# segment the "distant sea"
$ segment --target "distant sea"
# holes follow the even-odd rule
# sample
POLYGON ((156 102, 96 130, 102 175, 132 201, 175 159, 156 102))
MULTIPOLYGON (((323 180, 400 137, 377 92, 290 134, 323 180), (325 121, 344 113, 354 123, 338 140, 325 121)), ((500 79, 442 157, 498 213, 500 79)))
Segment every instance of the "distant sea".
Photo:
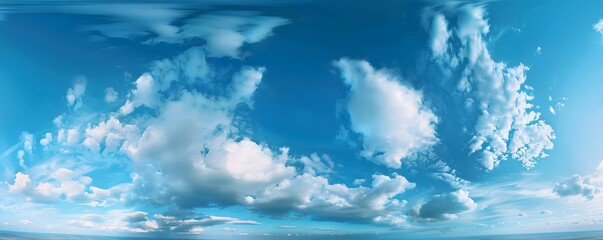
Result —
MULTIPOLYGON (((368 236, 310 236, 257 236, 240 236, 224 239, 264 239, 268 240, 277 239, 303 240, 308 239, 316 240, 320 239, 337 240, 342 239, 380 240, 412 239, 419 240, 434 239, 457 240, 465 239, 470 240, 540 240, 603 240, 603 231, 590 231, 586 232, 573 232, 551 233, 522 234, 506 235, 473 236, 461 237, 450 237, 410 238, 397 236, 378 236, 372 235, 368 236)), ((146 237, 131 237, 109 236, 76 235, 58 234, 36 233, 11 232, 0 231, 0 240, 149 240, 172 239, 205 239, 203 238, 184 238, 146 237)))

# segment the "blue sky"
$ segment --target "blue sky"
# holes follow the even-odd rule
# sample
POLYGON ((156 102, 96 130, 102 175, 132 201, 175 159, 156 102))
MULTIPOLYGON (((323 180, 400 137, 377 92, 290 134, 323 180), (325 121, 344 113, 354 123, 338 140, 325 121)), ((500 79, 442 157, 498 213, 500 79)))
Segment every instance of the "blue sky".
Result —
POLYGON ((602 103, 603 15, 598 1, 552 1, 546 2, 496 1, 479 3, 424 1, 384 1, 372 3, 328 1, 158 2, 48 2, 0 3, 0 230, 107 235, 253 239, 289 236, 398 237, 433 237, 591 230, 603 230, 603 189, 602 103))

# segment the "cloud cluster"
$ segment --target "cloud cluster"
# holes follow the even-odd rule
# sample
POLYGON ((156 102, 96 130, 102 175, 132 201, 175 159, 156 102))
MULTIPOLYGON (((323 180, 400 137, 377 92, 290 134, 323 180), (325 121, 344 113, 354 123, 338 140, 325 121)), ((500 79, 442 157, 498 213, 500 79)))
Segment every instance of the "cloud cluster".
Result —
POLYGON ((596 194, 601 191, 595 187, 591 182, 590 177, 584 177, 575 173, 572 177, 557 184, 555 186, 553 189, 553 192, 562 197, 567 196, 582 196, 588 200, 592 200, 596 194))
POLYGON ((471 154, 475 155, 484 168, 491 170, 498 165, 500 161, 511 157, 520 161, 525 168, 532 168, 536 164, 536 159, 546 157, 545 150, 551 150, 554 146, 552 141, 555 137, 553 128, 540 119, 541 113, 534 110, 534 105, 530 103, 534 97, 529 93, 530 87, 525 84, 527 67, 521 64, 514 67, 508 67, 505 63, 493 60, 489 52, 485 38, 489 31, 489 25, 485 16, 485 11, 482 6, 463 5, 436 11, 430 10, 425 13, 426 25, 430 32, 432 56, 445 72, 460 71, 460 75, 457 83, 457 89, 465 98, 464 104, 467 112, 477 114, 474 125, 469 127, 473 136, 469 144, 471 154), (449 15, 454 15, 456 22, 451 24, 444 18, 449 15))
POLYGON ((157 110, 157 115, 152 117, 130 113, 143 119, 138 125, 141 129, 139 134, 124 142, 119 149, 135 162, 134 178, 132 183, 133 191, 129 196, 130 201, 140 201, 158 205, 174 204, 184 209, 216 205, 220 206, 241 205, 261 214, 285 218, 290 214, 307 214, 314 219, 370 223, 396 224, 400 222, 399 209, 404 206, 404 201, 397 199, 400 194, 415 186, 401 176, 375 175, 372 186, 351 188, 341 184, 332 184, 322 175, 331 172, 334 165, 327 155, 314 154, 297 158, 289 155, 287 148, 274 149, 265 144, 259 143, 241 135, 235 121, 237 109, 250 101, 262 78, 266 68, 245 66, 232 76, 228 90, 220 95, 214 95, 184 88, 178 92, 162 92, 163 86, 189 84, 187 71, 180 69, 185 60, 177 64, 168 64, 182 58, 188 61, 203 62, 189 57, 177 56, 173 59, 161 61, 162 70, 143 75, 152 90, 139 95, 139 79, 127 102, 145 102, 145 106, 157 110), (394 216, 391 212, 395 210, 399 213, 394 216), (177 76, 166 80, 165 76, 177 76), (298 170, 293 164, 301 164, 298 170), (165 66, 172 66, 177 69, 169 69, 165 66), (170 100, 157 101, 161 98, 170 100), (172 71, 176 74, 165 74, 172 71))
MULTIPOLYGON (((25 195, 29 200, 42 203, 49 202, 55 202, 63 200, 73 203, 79 203, 94 207, 99 206, 106 206, 118 202, 123 202, 122 196, 126 189, 127 185, 117 185, 108 189, 104 189, 89 185, 92 183, 92 178, 66 168, 58 168, 48 176, 39 176, 38 179, 32 179, 30 175, 19 172, 15 174, 14 184, 8 184, 9 192, 25 195)), ((40 170, 39 167, 34 170, 40 170)))
POLYGON ((344 59, 337 60, 334 64, 340 71, 345 84, 349 87, 345 108, 350 117, 351 127, 353 131, 362 135, 363 147, 362 156, 375 162, 393 168, 400 168, 402 164, 402 159, 412 157, 421 152, 427 150, 437 142, 436 129, 438 118, 424 103, 422 93, 406 86, 401 83, 399 78, 386 70, 376 70, 367 61, 344 59))
MULTIPOLYGON (((111 161, 127 160, 131 170, 131 182, 125 182, 106 189, 94 186, 87 172, 92 170, 84 162, 70 163, 82 169, 63 167, 55 162, 37 166, 28 173, 18 173, 9 188, 11 192, 25 195, 30 201, 44 202, 62 201, 95 207, 108 207, 117 203, 130 205, 171 206, 184 210, 215 206, 224 207, 236 205, 245 207, 253 212, 272 217, 287 217, 302 215, 318 220, 391 225, 404 225, 405 219, 403 193, 416 186, 403 176, 375 174, 369 186, 350 187, 329 181, 328 176, 336 166, 328 155, 315 153, 305 156, 291 156, 287 147, 275 147, 253 140, 241 126, 240 110, 252 106, 253 96, 268 70, 264 67, 242 66, 231 75, 230 79, 220 78, 220 83, 214 76, 215 69, 209 64, 214 59, 204 47, 193 47, 176 56, 152 62, 148 71, 137 78, 122 100, 110 91, 106 94, 118 107, 111 112, 100 113, 93 122, 84 125, 66 115, 55 118, 56 132, 48 132, 40 142, 48 155, 116 159, 111 161), (213 91, 212 86, 223 86, 222 91, 213 91)), ((403 112, 393 117, 382 111, 380 116, 393 126, 396 116, 408 120, 411 127, 401 127, 394 137, 399 144, 408 135, 414 142, 401 146, 402 150, 389 145, 398 160, 422 148, 413 144, 433 144, 437 139, 433 128, 437 119, 430 110, 423 108, 421 94, 402 85, 384 71, 372 69, 368 63, 349 61, 351 65, 361 65, 370 75, 368 80, 353 78, 354 90, 360 87, 382 91, 389 100, 397 100, 391 106, 390 110, 403 112), (423 122, 414 123, 417 118, 423 122)), ((186 233, 201 232, 203 227, 218 224, 258 224, 233 218, 213 217, 201 218, 163 214, 150 216, 147 212, 136 211, 108 217, 88 215, 73 221, 74 225, 99 229, 140 232, 176 231, 186 233)), ((84 85, 72 87, 73 103, 82 102, 84 85)), ((34 144, 33 136, 27 138, 27 150, 34 144)), ((246 33, 256 38, 267 33, 246 33)), ((366 146, 375 147, 371 136, 366 146)), ((383 141, 384 136, 376 136, 377 141, 383 141)), ((376 126, 382 122, 368 122, 376 126)), ((380 99, 372 99, 374 105, 380 99)), ((377 134, 384 134, 383 128, 377 134)))
POLYGON ((351 188, 341 184, 330 184, 327 178, 306 173, 283 181, 277 185, 266 189, 259 194, 248 198, 248 205, 253 211, 272 216, 286 216, 290 212, 296 212, 306 214, 315 220, 324 220, 359 223, 372 223, 388 225, 400 225, 404 223, 404 217, 401 211, 407 202, 396 197, 408 190, 415 187, 415 183, 411 183, 405 178, 398 175, 391 177, 383 175, 373 175, 371 187, 361 187, 351 188))

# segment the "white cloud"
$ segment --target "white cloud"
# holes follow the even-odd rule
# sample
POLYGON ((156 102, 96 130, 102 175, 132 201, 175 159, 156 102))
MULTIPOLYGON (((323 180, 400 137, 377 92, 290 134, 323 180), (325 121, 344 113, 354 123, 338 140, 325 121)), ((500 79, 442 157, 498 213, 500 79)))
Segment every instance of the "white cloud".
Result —
POLYGON ((356 179, 353 181, 353 185, 361 185, 367 180, 365 179, 356 179))
POLYGON ((124 201, 123 194, 128 185, 126 184, 116 185, 108 189, 102 189, 91 185, 93 179, 80 173, 66 168, 51 169, 50 173, 46 173, 48 166, 36 166, 30 170, 34 172, 35 182, 31 179, 29 175, 18 172, 15 176, 14 184, 9 185, 9 191, 13 193, 18 193, 26 197, 30 201, 44 203, 60 201, 65 201, 84 204, 91 206, 108 206, 111 204, 124 201))
POLYGON ((151 74, 157 82, 158 81, 157 85, 159 91, 163 91, 170 87, 173 81, 185 80, 189 83, 201 82, 206 83, 210 83, 213 75, 213 71, 207 63, 205 51, 202 47, 192 47, 175 57, 154 61, 151 65, 151 74))
POLYGON ((124 141, 130 140, 134 134, 139 132, 137 126, 132 124, 122 124, 120 120, 114 116, 110 116, 106 121, 102 121, 95 126, 88 126, 85 131, 86 135, 83 144, 85 146, 94 153, 98 153, 102 148, 104 153, 116 152, 124 141))
POLYGON ((58 116, 53 119, 53 124, 57 127, 62 127, 63 121, 63 116, 61 115, 58 116))
POLYGON ((39 141, 40 145, 41 145, 46 149, 48 146, 52 141, 53 140, 52 133, 48 132, 49 133, 45 133, 45 137, 43 138, 39 141))
POLYGON ((334 167, 334 163, 328 155, 324 154, 320 157, 317 153, 313 153, 308 157, 303 155, 299 160, 304 166, 304 170, 312 175, 323 174, 331 173, 334 167))
POLYGON ((106 103, 111 103, 117 100, 118 96, 118 92, 117 92, 112 88, 106 88, 105 91, 105 96, 104 98, 106 103))
MULTIPOLYGON (((210 83, 209 78, 212 73, 210 68, 207 64, 204 51, 201 47, 193 47, 173 58, 168 58, 156 61, 151 64, 151 71, 140 76, 135 82, 135 89, 131 90, 129 94, 128 99, 120 109, 121 115, 127 115, 134 111, 138 106, 145 106, 151 108, 156 108, 160 102, 160 97, 175 81, 184 80, 189 84, 201 81, 205 83, 210 83)), ((247 66, 241 74, 252 74, 249 76, 242 76, 242 78, 249 77, 253 77, 255 84, 247 87, 255 87, 261 79, 264 68, 255 69, 247 66)), ((256 89, 252 88, 250 94, 256 89)))
POLYGON ((155 34, 160 37, 167 38, 175 36, 179 32, 179 28, 171 23, 186 15, 186 11, 178 10, 176 5, 158 4, 90 4, 88 5, 73 5, 62 6, 60 10, 66 11, 72 13, 74 12, 82 14, 105 16, 111 19, 110 23, 90 26, 86 26, 85 30, 98 31, 107 37, 120 38, 134 38, 148 36, 155 34))
POLYGON ((434 57, 438 57, 443 56, 446 52, 448 46, 447 42, 451 35, 448 29, 448 23, 445 18, 442 14, 436 14, 431 20, 431 24, 430 33, 432 37, 431 39, 430 46, 434 57))
POLYGON ((9 185, 9 191, 15 193, 23 193, 29 186, 31 182, 29 175, 19 172, 15 174, 15 178, 14 183, 15 184, 9 185))
POLYGON ((59 129, 57 133, 57 142, 62 143, 64 143, 66 140, 66 133, 65 129, 59 129))
MULTIPOLYGON (((213 204, 225 206, 244 203, 247 196, 254 195, 262 189, 295 175, 295 168, 284 164, 289 158, 286 148, 276 152, 264 144, 257 143, 248 138, 237 135, 238 129, 233 125, 234 111, 240 103, 248 103, 262 77, 263 68, 242 67, 238 74, 233 76, 228 92, 217 96, 184 89, 169 93, 161 91, 171 85, 186 86, 193 83, 189 79, 197 79, 198 71, 186 71, 181 69, 182 65, 189 65, 187 61, 204 62, 196 58, 203 57, 196 48, 182 53, 188 57, 177 56, 173 59, 163 60, 152 65, 162 70, 151 69, 152 74, 145 74, 137 80, 136 90, 132 92, 132 102, 147 102, 158 110, 156 117, 143 116, 145 120, 137 124, 141 131, 134 133, 124 141, 120 149, 135 162, 134 171, 133 192, 130 196, 130 201, 146 201, 158 204, 164 204, 173 199, 177 205, 184 208, 206 206, 213 204), (156 101, 160 96, 170 100, 156 101), (221 185, 219 189, 215 188, 216 184, 221 185), (208 194, 196 194, 203 191, 208 194), (140 101, 139 92, 143 96, 140 101), (169 64, 176 62, 180 64, 169 64)), ((101 142, 98 137, 94 142, 101 142)))
POLYGON ((261 80, 266 69, 263 67, 256 68, 250 67, 244 67, 234 76, 233 76, 231 88, 231 101, 234 101, 236 103, 244 102, 248 102, 251 97, 256 90, 261 80))
POLYGON ((23 225, 29 225, 33 223, 29 220, 25 219, 24 220, 20 220, 19 223, 23 225))
POLYGON ((84 214, 69 222, 71 225, 105 231, 120 231, 140 233, 148 233, 152 232, 157 233, 167 232, 172 233, 188 233, 197 234, 203 231, 205 227, 228 224, 229 225, 259 225, 259 222, 248 220, 243 220, 231 217, 215 216, 191 217, 176 216, 157 214, 150 216, 147 212, 139 211, 117 210, 110 210, 103 214, 84 214))
POLYGON ((286 19, 268 16, 259 16, 253 12, 240 11, 236 12, 207 14, 190 17, 189 10, 182 10, 183 6, 168 4, 93 4, 89 5, 78 5, 63 7, 66 12, 104 16, 111 19, 110 23, 89 26, 84 30, 97 31, 107 37, 133 39, 138 40, 142 39, 147 44, 151 44, 164 42, 171 43, 179 43, 194 39, 203 39, 207 42, 203 47, 208 53, 210 57, 222 57, 226 56, 236 58, 240 57, 239 49, 245 44, 256 43, 270 36, 274 28, 289 23, 286 19))
POLYGON ((86 88, 87 80, 84 76, 80 75, 79 75, 75 77, 74 82, 72 87, 67 90, 66 98, 67 102, 67 105, 73 109, 73 110, 77 110, 83 105, 82 96, 84 95, 86 88))
MULTIPOLYGON (((213 15, 203 15, 189 20, 182 27, 180 34, 180 39, 194 38, 199 37, 205 39, 208 43, 204 46, 210 57, 220 57, 227 56, 235 58, 239 57, 239 49, 246 43, 256 43, 271 35, 272 30, 277 27, 289 23, 286 19, 276 17, 260 16, 256 16, 252 14, 229 15, 225 14, 219 15, 213 15)), ((159 38, 154 41, 160 41, 164 39, 159 38)))
POLYGON ((462 190, 458 190, 450 193, 434 195, 429 201, 424 204, 415 206, 411 214, 418 219, 430 221, 435 220, 448 220, 458 218, 457 214, 469 211, 473 211, 478 205, 469 197, 469 192, 462 190))
POLYGON ((27 168, 26 164, 25 166, 25 161, 24 157, 25 155, 25 151, 23 150, 18 150, 17 153, 17 157, 19 160, 19 165, 23 168, 27 168))
POLYGON ((27 152, 27 153, 31 153, 33 148, 34 140, 34 135, 26 132, 23 132, 20 137, 22 142, 23 142, 23 150, 27 152))
MULTIPOLYGON (((450 61, 445 65, 441 65, 447 72, 460 66, 464 68, 458 82, 459 90, 466 98, 466 108, 469 113, 474 113, 478 116, 470 134, 474 134, 470 144, 470 151, 486 169, 491 170, 510 156, 520 161, 525 168, 533 168, 537 159, 547 157, 545 150, 551 150, 554 146, 552 141, 555 137, 552 127, 540 119, 540 113, 533 110, 533 106, 530 102, 534 97, 528 93, 531 88, 525 84, 527 67, 521 64, 515 67, 509 67, 503 62, 497 62, 492 59, 484 39, 489 31, 489 26, 485 17, 485 11, 482 6, 463 5, 453 11, 457 19, 457 24, 451 31, 455 33, 447 43, 450 52, 442 56, 434 56, 440 63, 444 60, 455 59, 461 60, 463 64, 458 65, 456 61, 450 61)), ((437 34, 431 36, 432 39, 441 37, 437 34)))
POLYGON ((72 146, 79 142, 80 138, 79 134, 79 130, 77 128, 67 129, 66 143, 68 146, 72 146))
POLYGON ((603 170, 603 159, 598 165, 597 170, 603 170))
POLYGON ((404 177, 397 175, 390 177, 382 175, 374 175, 371 187, 362 187, 350 188, 342 184, 330 184, 325 177, 308 174, 303 174, 287 179, 257 195, 254 201, 248 205, 253 211, 272 216, 287 216, 290 212, 306 214, 316 220, 323 220, 362 223, 369 223, 391 225, 398 225, 404 222, 404 216, 398 213, 405 206, 405 202, 396 198, 407 190, 415 187, 415 183, 410 183, 404 177))
POLYGON ((76 201, 84 201, 87 199, 86 190, 87 186, 91 183, 92 179, 86 176, 82 176, 74 171, 64 168, 58 168, 49 178, 58 182, 56 183, 46 182, 42 182, 38 184, 35 188, 35 193, 48 198, 53 198, 58 199, 64 195, 67 200, 76 201))
POLYGON ((469 184, 469 182, 461 178, 456 176, 456 170, 455 170, 451 168, 444 162, 440 160, 434 164, 429 168, 432 168, 434 172, 430 174, 432 175, 431 176, 435 178, 443 181, 449 184, 452 188, 457 189, 462 189, 469 184))
POLYGON ((392 168, 401 168, 402 159, 411 157, 432 147, 437 141, 435 126, 439 118, 424 104, 422 93, 401 84, 399 78, 386 70, 376 70, 367 61, 341 59, 334 64, 340 71, 345 84, 349 87, 349 91, 345 107, 350 117, 352 130, 362 135, 364 150, 360 153, 363 157, 392 168))
POLYGON ((598 22, 593 25, 593 30, 594 30, 603 36, 603 19, 600 19, 598 22))
POLYGON ((589 176, 584 177, 575 173, 571 178, 566 180, 559 183, 553 188, 553 192, 562 197, 567 196, 582 196, 589 200, 592 200, 596 194, 601 191, 595 187, 591 182, 589 176))

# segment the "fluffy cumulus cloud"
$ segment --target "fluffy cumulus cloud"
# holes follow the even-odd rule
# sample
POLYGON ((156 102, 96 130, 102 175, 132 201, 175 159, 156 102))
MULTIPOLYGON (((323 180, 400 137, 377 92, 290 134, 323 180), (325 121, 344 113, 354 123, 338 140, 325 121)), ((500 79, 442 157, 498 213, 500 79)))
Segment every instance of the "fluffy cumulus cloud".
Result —
MULTIPOLYGON (((219 83, 212 76, 204 48, 194 47, 175 57, 152 62, 148 71, 136 79, 119 108, 98 116, 96 122, 83 127, 62 116, 58 118, 56 140, 42 141, 47 153, 71 155, 73 151, 85 150, 86 158, 128 159, 132 170, 130 181, 105 189, 94 186, 92 178, 86 176, 87 168, 78 163, 79 169, 59 167, 55 164, 36 166, 30 174, 18 173, 13 184, 9 184, 11 192, 21 194, 36 202, 62 201, 96 207, 107 207, 116 204, 163 206, 173 206, 183 211, 214 206, 226 207, 236 205, 243 206, 256 213, 274 217, 287 217, 302 215, 318 220, 402 226, 406 221, 404 209, 406 202, 401 194, 416 186, 403 176, 375 174, 370 184, 364 187, 361 181, 354 188, 328 180, 328 174, 334 171, 335 165, 328 155, 316 153, 306 156, 291 156, 287 147, 275 147, 253 140, 241 129, 238 115, 241 109, 252 107, 252 98, 267 70, 263 67, 241 66, 226 82, 225 91, 207 91, 194 85, 202 82, 207 88, 219 83)), ((199 233, 205 227, 220 224, 259 224, 255 222, 223 217, 202 217, 188 215, 158 214, 150 215, 144 211, 116 212, 114 216, 85 215, 70 222, 76 226, 99 229, 138 232, 166 232, 199 233)), ((392 109, 407 111, 398 116, 409 121, 416 118, 426 121, 412 126, 428 132, 429 137, 421 133, 396 133, 395 138, 402 142, 402 137, 413 136, 417 144, 432 144, 436 139, 433 128, 437 118, 427 109, 423 108, 420 94, 401 85, 384 72, 373 70, 367 63, 357 62, 368 70, 378 86, 370 86, 373 80, 356 79, 360 86, 379 91, 392 87, 394 91, 388 99, 403 98, 392 105, 392 109), (409 107, 402 101, 411 101, 409 107)), ((406 144, 403 151, 417 151, 421 148, 406 144)), ((387 123, 393 123, 396 119, 381 113, 387 123)), ((405 155, 394 148, 398 161, 405 155)), ((400 131, 412 131, 404 126, 400 131)), ((368 122, 375 125, 381 122, 368 122)))
POLYGON ((555 186, 553 189, 553 192, 562 197, 567 196, 582 196, 588 200, 592 200, 596 194, 601 191, 595 187, 591 181, 590 176, 583 177, 583 176, 577 174, 573 174, 572 177, 557 184, 555 186))
POLYGON ((53 138, 52 133, 49 132, 44 135, 44 138, 40 139, 39 143, 45 148, 52 142, 53 138))
POLYGON ((489 31, 489 25, 485 16, 485 11, 482 6, 462 5, 452 9, 446 8, 440 12, 431 10, 427 11, 426 17, 433 27, 429 28, 433 57, 446 73, 458 69, 461 73, 457 81, 457 90, 465 97, 464 104, 467 112, 477 115, 474 124, 468 128, 473 136, 469 144, 470 153, 477 158, 484 168, 491 170, 508 157, 519 160, 525 168, 533 168, 537 159, 547 157, 546 151, 553 148, 554 131, 552 127, 539 118, 541 113, 536 111, 531 101, 534 97, 530 92, 531 87, 525 84, 527 67, 521 64, 517 66, 511 67, 504 63, 495 61, 490 55, 485 38, 489 31), (451 25, 442 20, 442 16, 449 16, 457 22, 451 25))
POLYGON ((459 213, 470 211, 473 211, 478 205, 469 197, 469 193, 465 190, 458 190, 453 192, 435 195, 428 201, 424 204, 415 206, 411 212, 413 216, 420 220, 432 221, 437 220, 448 220, 457 218, 459 213))
POLYGON ((335 66, 340 70, 344 82, 349 88, 345 109, 349 115, 352 130, 362 135, 363 149, 361 156, 392 168, 400 168, 402 164, 402 159, 412 157, 432 147, 438 140, 436 133, 436 125, 439 118, 426 106, 421 92, 413 89, 402 84, 397 76, 383 69, 374 69, 367 61, 353 60, 343 58, 335 62, 335 66))
POLYGON ((30 186, 30 182, 31 182, 29 175, 24 174, 20 172, 19 172, 15 174, 15 179, 13 184, 11 186, 9 183, 9 191, 14 193, 18 193, 23 192, 30 186))

